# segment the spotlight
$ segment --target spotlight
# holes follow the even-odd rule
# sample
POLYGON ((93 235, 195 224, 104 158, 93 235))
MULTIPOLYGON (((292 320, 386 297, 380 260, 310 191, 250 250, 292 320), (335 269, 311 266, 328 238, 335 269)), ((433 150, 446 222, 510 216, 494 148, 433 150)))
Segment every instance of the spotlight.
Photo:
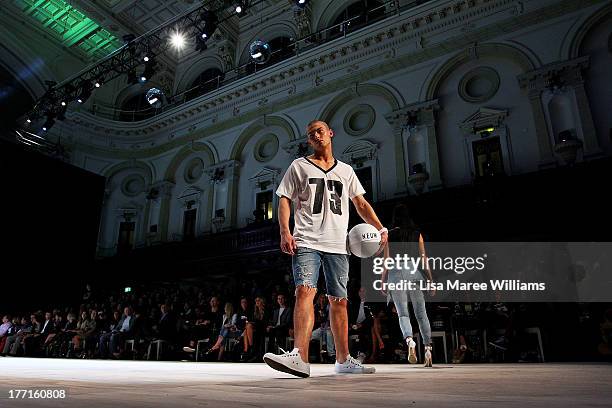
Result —
POLYGON ((46 132, 51 129, 51 128, 55 123, 55 121, 52 113, 47 113, 47 119, 44 123, 42 129, 42 130, 46 132))
POLYGON ((145 64, 145 68, 140 78, 141 82, 145 82, 149 79, 151 79, 154 75, 155 74, 156 62, 154 58, 152 58, 145 64))
POLYGON ((250 55, 256 64, 263 64, 267 62, 270 58, 271 54, 271 49, 269 44, 265 42, 260 40, 256 40, 250 45, 249 49, 250 55))
POLYGON ((150 60, 148 56, 145 56, 143 59, 144 62, 149 62, 149 60, 150 60))
POLYGON ((248 6, 248 1, 244 0, 240 0, 235 3, 235 7, 234 9, 237 14, 240 14, 246 10, 248 6))
POLYGON ((86 81, 82 83, 81 87, 81 91, 78 96, 77 98, 77 102, 81 104, 82 104, 91 96, 93 88, 91 82, 86 81))
POLYGON ((306 0, 296 0, 295 2, 296 6, 300 8, 304 8, 307 4, 308 1, 306 0))
POLYGON ((160 108, 162 106, 162 102, 164 97, 164 94, 160 89, 156 88, 151 88, 146 94, 146 99, 151 106, 156 109, 160 108))
POLYGON ((63 121, 66 119, 65 114, 67 110, 67 106, 63 106, 65 107, 61 108, 57 114, 57 119, 63 121))
POLYGON ((96 88, 100 88, 102 86, 103 82, 102 80, 97 80, 94 85, 96 88))
POLYGON ((31 119, 27 118, 29 119, 26 119, 26 122, 29 124, 31 124, 32 120, 31 122, 31 119))
POLYGON ((173 47, 174 47, 178 50, 181 50, 185 45, 185 38, 183 34, 179 32, 175 32, 171 37, 170 41, 173 47))
POLYGON ((66 106, 66 102, 62 101, 61 104, 61 106, 65 107, 66 106))
POLYGON ((200 52, 206 50, 207 48, 206 42, 207 38, 206 34, 201 34, 203 35, 198 35, 196 38, 196 43, 195 50, 200 52))

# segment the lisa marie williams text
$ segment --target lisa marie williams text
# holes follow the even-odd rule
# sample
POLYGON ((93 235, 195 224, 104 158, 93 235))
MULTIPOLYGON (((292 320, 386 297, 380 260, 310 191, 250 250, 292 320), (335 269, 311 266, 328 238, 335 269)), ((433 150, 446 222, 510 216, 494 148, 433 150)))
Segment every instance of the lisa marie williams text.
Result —
POLYGON ((373 285, 375 290, 388 290, 392 291, 397 290, 423 290, 427 291, 431 290, 444 291, 484 291, 488 290, 503 291, 542 291, 546 290, 546 284, 543 282, 523 282, 520 280, 489 280, 489 282, 463 282, 459 280, 446 280, 446 282, 432 282, 428 280, 403 280, 394 283, 390 282, 383 282, 380 280, 374 280, 373 285))

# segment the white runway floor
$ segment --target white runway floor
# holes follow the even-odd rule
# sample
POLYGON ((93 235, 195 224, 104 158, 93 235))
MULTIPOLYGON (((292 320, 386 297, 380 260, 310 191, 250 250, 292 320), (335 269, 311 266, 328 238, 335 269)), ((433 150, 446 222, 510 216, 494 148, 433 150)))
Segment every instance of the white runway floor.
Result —
POLYGON ((10 358, 0 358, 0 408, 23 407, 182 407, 285 407, 289 406, 328 407, 493 407, 522 407, 526 406, 559 407, 612 407, 612 364, 571 364, 439 365, 431 369, 408 365, 376 365, 377 373, 372 375, 333 375, 333 365, 311 365, 311 379, 302 379, 274 371, 263 364, 211 363, 10 358), (67 394, 64 400, 22 399, 9 399, 10 389, 65 389, 67 394))

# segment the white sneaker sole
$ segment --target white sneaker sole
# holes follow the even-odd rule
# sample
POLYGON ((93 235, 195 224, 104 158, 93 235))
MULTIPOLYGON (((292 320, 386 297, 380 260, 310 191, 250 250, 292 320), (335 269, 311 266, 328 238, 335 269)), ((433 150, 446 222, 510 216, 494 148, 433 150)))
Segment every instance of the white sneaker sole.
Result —
POLYGON ((410 364, 415 364, 417 363, 417 359, 416 352, 415 348, 409 348, 409 351, 408 360, 410 364))
POLYGON ((303 378, 307 378, 311 375, 309 373, 305 373, 291 368, 264 355, 263 359, 266 364, 272 368, 278 371, 286 373, 303 378))

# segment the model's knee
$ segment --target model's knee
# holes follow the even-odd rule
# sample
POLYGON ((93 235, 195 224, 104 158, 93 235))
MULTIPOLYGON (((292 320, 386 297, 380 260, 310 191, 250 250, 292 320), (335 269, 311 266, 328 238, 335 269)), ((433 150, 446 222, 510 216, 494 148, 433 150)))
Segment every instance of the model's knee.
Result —
POLYGON ((305 284, 301 284, 297 286, 296 287, 295 294, 298 301, 302 299, 304 299, 313 298, 316 293, 317 289, 318 288, 305 284))
POLYGON ((329 303, 332 309, 346 309, 347 303, 347 299, 345 298, 328 295, 329 303))

